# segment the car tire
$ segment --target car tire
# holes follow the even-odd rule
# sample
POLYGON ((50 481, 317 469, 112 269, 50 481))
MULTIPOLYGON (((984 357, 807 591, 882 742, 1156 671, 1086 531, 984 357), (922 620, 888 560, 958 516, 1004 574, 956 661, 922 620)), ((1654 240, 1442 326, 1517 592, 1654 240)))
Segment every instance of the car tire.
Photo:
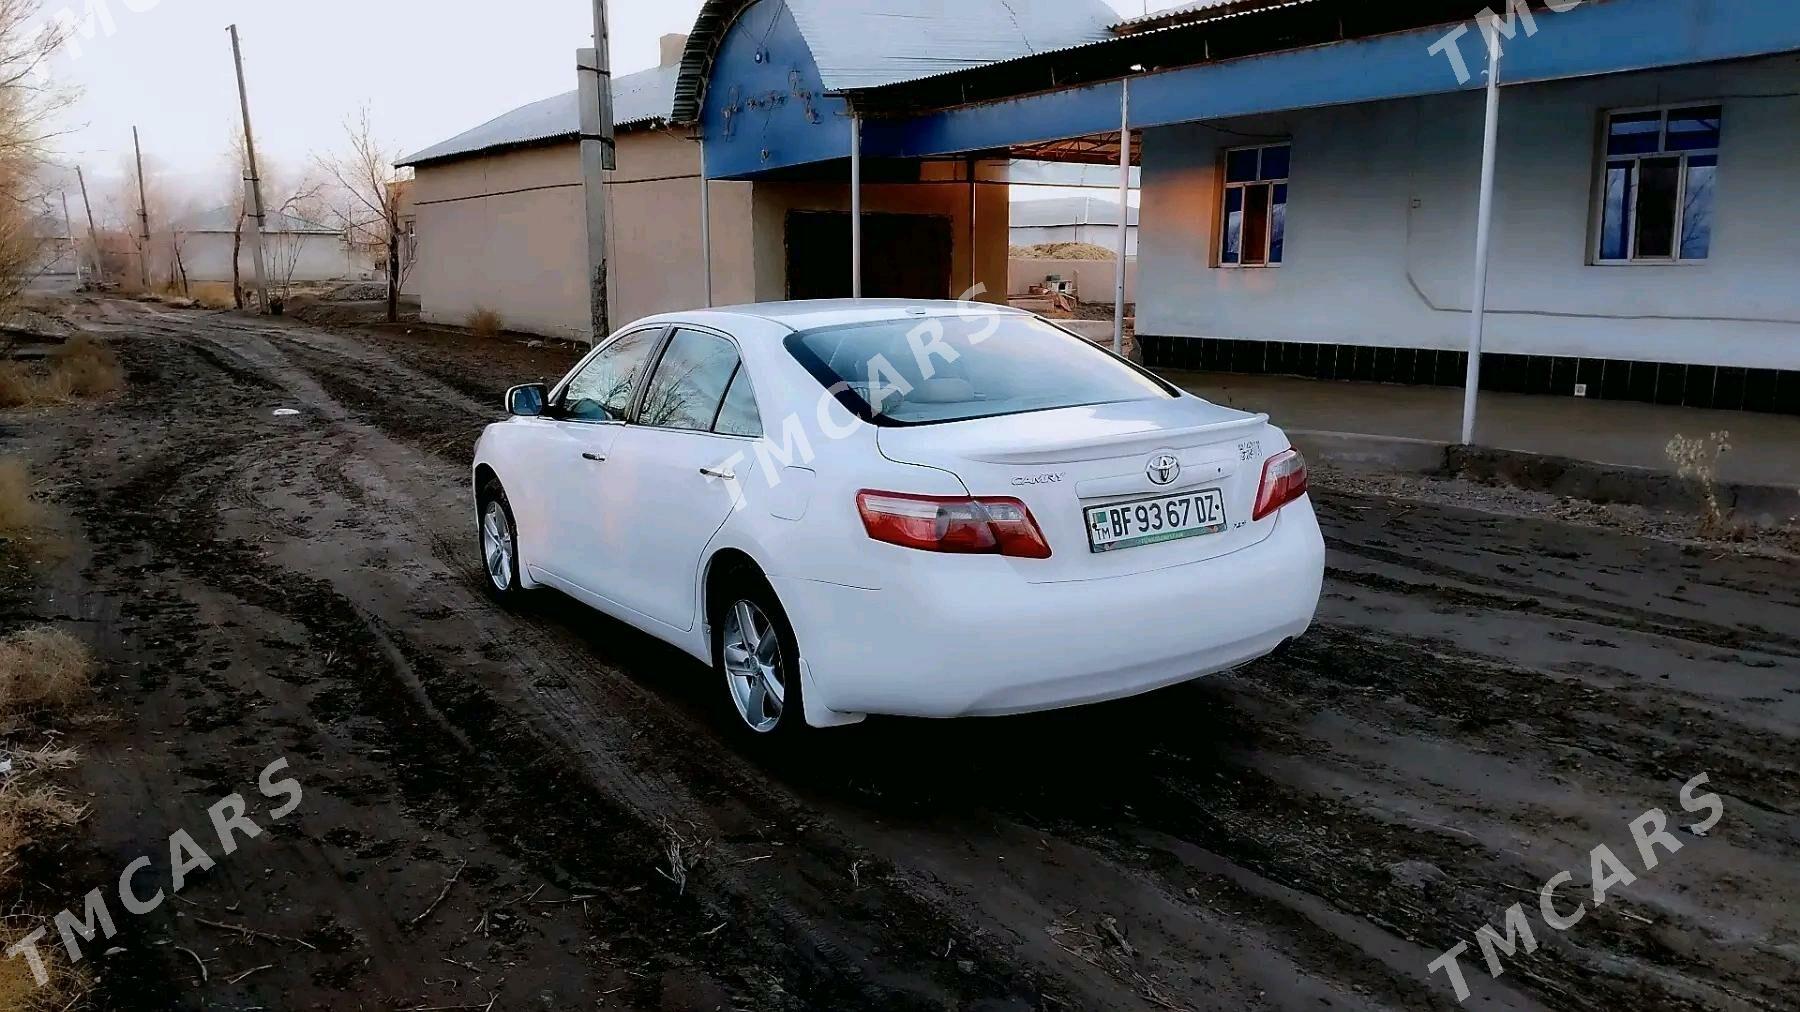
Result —
POLYGON ((721 579, 712 597, 709 614, 715 672, 723 689, 724 715, 738 737, 763 746, 795 739, 807 730, 802 692, 797 641, 781 603, 766 579, 758 572, 743 566, 721 579))
POLYGON ((490 596, 504 603, 514 603, 524 594, 521 578, 516 521, 503 487, 498 478, 490 478, 480 489, 477 498, 476 532, 478 549, 483 571, 483 584, 490 596))

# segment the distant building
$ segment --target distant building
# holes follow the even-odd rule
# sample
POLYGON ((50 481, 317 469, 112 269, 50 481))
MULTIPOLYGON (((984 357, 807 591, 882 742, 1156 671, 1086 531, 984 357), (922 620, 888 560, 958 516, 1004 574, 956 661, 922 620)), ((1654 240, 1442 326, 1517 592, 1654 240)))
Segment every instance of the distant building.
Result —
MULTIPOLYGON (((352 279, 365 275, 342 231, 277 211, 266 213, 263 234, 267 275, 271 284, 352 279)), ((240 221, 237 207, 225 206, 177 222, 174 231, 180 237, 182 265, 190 282, 231 282, 235 232, 240 283, 252 285, 255 275, 254 249, 251 238, 255 222, 247 217, 240 221)))

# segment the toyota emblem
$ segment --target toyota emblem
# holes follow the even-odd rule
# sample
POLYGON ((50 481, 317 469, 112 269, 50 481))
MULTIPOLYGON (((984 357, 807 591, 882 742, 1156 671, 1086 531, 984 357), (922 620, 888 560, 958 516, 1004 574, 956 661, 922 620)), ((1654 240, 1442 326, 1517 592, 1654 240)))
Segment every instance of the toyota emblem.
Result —
POLYGON ((1181 467, 1179 459, 1172 454, 1165 453, 1155 456, 1149 461, 1146 472, 1149 479, 1155 485, 1166 486, 1175 482, 1180 475, 1181 467))

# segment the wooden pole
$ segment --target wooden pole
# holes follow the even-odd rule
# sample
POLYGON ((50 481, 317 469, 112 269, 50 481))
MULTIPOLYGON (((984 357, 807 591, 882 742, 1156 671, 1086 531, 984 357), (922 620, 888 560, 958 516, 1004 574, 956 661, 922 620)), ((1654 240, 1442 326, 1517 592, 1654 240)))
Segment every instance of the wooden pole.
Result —
POLYGON ((146 293, 150 290, 148 263, 150 248, 150 230, 138 128, 134 126, 133 131, 138 187, 140 195, 140 205, 139 212, 142 242, 139 259, 141 286, 146 293))
POLYGON ((98 285, 104 283, 104 265, 97 232, 85 182, 85 178, 81 168, 77 166, 78 179, 89 228, 90 243, 94 266, 94 283, 98 285))
POLYGON ((234 24, 227 27, 231 38, 242 115, 246 154, 246 178, 253 222, 252 245, 255 274, 261 312, 266 313, 272 311, 268 291, 264 243, 265 209, 262 196, 238 32, 234 24))

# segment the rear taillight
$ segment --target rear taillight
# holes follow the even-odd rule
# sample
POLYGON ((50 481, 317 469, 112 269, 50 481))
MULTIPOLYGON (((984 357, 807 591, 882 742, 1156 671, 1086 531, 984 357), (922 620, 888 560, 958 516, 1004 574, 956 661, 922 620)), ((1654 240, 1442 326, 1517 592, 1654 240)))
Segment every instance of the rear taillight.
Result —
POLYGON ((1253 521, 1259 521, 1275 513, 1283 507, 1308 493, 1308 475, 1304 458, 1297 450, 1287 449, 1271 457, 1266 461, 1253 513, 1253 521))
POLYGON ((1022 501, 1008 497, 944 497, 873 491, 858 492, 857 505, 869 536, 874 540, 920 550, 964 554, 994 554, 1019 558, 1042 559, 1051 557, 1051 550, 1031 513, 1022 501))

